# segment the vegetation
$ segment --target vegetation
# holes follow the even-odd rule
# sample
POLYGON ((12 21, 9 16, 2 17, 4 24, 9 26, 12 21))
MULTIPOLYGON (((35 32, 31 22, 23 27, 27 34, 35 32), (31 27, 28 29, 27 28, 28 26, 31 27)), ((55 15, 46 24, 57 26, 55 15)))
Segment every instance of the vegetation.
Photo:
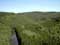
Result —
POLYGON ((0 12, 0 45, 12 45, 10 42, 12 41, 10 40, 13 33, 12 34, 13 28, 14 27, 18 30, 15 30, 19 33, 18 34, 22 41, 22 44, 20 45, 60 45, 60 12, 32 12, 18 13, 14 13, 4 12, 0 12))

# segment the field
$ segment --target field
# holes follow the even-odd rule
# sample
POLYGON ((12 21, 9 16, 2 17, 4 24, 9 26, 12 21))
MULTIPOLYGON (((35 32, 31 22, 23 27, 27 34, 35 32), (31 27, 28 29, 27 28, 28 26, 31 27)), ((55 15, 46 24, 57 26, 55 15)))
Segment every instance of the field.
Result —
POLYGON ((15 44, 11 44, 11 36, 12 36, 14 32, 13 31, 14 29, 12 28, 16 28, 16 30, 18 33, 19 38, 21 38, 21 45, 60 45, 60 12, 40 12, 34 11, 36 12, 32 12, 18 13, 4 12, 0 12, 0 45, 13 45, 15 44))

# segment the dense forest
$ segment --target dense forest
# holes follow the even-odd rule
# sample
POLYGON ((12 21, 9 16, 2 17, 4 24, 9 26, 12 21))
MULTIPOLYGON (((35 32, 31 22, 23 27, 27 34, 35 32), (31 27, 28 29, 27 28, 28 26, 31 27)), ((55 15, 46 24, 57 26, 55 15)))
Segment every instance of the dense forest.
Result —
POLYGON ((17 31, 18 36, 21 40, 20 44, 21 42, 21 45, 60 45, 60 12, 40 12, 36 11, 34 12, 29 12, 19 13, 5 12, 0 12, 0 45, 15 45, 11 43, 12 39, 11 41, 11 37, 14 33, 14 29, 16 33, 17 31))

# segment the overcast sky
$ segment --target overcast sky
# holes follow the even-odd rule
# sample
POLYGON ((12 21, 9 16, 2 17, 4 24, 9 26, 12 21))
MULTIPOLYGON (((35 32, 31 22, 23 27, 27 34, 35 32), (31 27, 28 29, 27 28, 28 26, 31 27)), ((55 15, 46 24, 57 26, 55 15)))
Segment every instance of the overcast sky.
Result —
POLYGON ((22 12, 35 11, 60 11, 60 0, 0 0, 0 11, 4 11, 15 12, 22 12))

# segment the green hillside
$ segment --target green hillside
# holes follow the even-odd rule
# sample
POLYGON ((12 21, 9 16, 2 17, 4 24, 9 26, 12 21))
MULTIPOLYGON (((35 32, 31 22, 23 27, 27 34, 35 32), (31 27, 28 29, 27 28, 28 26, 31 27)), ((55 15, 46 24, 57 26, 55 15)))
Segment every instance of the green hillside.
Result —
POLYGON ((18 34, 22 41, 21 40, 22 44, 20 45, 60 45, 60 12, 40 12, 34 11, 36 12, 30 12, 20 13, 16 13, 4 12, 0 12, 0 45, 12 45, 11 42, 11 37, 13 34, 13 28, 14 28, 18 29, 16 30, 18 33, 18 34))

